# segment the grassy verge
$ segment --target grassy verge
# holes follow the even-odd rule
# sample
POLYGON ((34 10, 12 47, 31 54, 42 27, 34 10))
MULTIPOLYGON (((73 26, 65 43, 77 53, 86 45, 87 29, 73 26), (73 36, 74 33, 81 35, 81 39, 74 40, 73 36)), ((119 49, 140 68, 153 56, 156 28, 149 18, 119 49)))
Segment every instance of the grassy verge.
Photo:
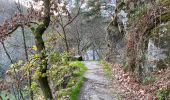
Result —
POLYGON ((117 100, 123 100, 120 98, 122 98, 118 91, 119 91, 117 87, 118 87, 117 84, 115 84, 114 76, 112 70, 111 64, 110 64, 106 62, 101 60, 101 61, 98 62, 103 66, 104 72, 113 83, 112 85, 114 86, 111 88, 115 88, 114 89, 112 92, 114 96, 117 100))
POLYGON ((72 89, 71 93, 70 94, 70 99, 73 100, 77 100, 78 95, 81 87, 82 87, 84 79, 85 79, 84 76, 84 74, 87 69, 83 63, 79 61, 73 61, 75 62, 71 62, 70 65, 70 66, 74 66, 79 68, 79 71, 78 71, 74 73, 78 78, 78 80, 75 85, 72 89))
POLYGON ((101 61, 98 62, 103 66, 104 72, 109 78, 110 79, 112 79, 113 75, 112 77, 112 69, 110 64, 106 62, 101 60, 101 61))

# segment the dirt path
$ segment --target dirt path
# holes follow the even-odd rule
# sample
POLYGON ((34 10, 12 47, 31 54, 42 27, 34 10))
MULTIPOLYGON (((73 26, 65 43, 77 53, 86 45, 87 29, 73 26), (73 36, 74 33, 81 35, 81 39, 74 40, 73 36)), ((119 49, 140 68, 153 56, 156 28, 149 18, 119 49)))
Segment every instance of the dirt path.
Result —
POLYGON ((102 66, 97 62, 91 61, 86 61, 84 62, 86 66, 88 69, 88 70, 85 74, 85 78, 87 78, 84 83, 80 91, 80 96, 79 94, 78 100, 116 100, 116 99, 113 95, 111 82, 104 74, 102 66))

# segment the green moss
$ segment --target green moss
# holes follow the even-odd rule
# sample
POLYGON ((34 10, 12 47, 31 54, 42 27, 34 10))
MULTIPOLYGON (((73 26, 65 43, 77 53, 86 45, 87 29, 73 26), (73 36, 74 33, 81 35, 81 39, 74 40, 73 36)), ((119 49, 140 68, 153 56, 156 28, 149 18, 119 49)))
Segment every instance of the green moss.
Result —
POLYGON ((127 63, 123 65, 124 72, 125 71, 129 70, 128 69, 128 64, 127 63))
POLYGON ((166 87, 168 88, 164 88, 160 90, 157 92, 157 96, 158 100, 169 100, 170 98, 170 87, 166 87))
POLYGON ((79 82, 78 80, 77 85, 76 83, 72 90, 70 94, 70 100, 77 100, 78 95, 81 87, 82 87, 84 79, 85 79, 82 75, 79 79, 79 82))
POLYGON ((170 22, 168 22, 164 25, 160 25, 157 27, 153 28, 151 32, 149 32, 151 33, 147 35, 151 38, 149 39, 152 39, 154 42, 155 46, 159 47, 160 48, 164 48, 164 49, 168 47, 170 43, 170 33, 169 35, 170 27, 170 22))

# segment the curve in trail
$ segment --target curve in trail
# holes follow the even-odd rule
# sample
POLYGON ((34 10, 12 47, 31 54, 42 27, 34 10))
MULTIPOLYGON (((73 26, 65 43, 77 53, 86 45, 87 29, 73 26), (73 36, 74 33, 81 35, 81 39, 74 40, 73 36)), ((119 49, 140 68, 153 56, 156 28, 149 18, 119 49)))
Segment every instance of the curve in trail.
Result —
POLYGON ((103 67, 99 64, 97 63, 99 62, 91 61, 86 61, 84 62, 85 66, 89 69, 88 70, 85 74, 85 77, 86 79, 80 91, 80 96, 79 94, 78 100, 116 100, 115 96, 114 98, 111 82, 104 73, 103 71, 103 67))

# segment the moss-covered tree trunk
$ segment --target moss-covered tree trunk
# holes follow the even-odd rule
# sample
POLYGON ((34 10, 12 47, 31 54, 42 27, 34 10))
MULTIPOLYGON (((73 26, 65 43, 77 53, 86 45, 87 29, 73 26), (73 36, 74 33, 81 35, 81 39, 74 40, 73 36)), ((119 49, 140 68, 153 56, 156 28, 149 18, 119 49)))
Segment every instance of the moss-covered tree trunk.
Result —
MULTIPOLYGON (((37 49, 37 53, 42 53, 42 51, 46 49, 45 48, 44 42, 42 36, 44 32, 45 32, 49 25, 50 21, 50 0, 43 0, 44 4, 44 15, 45 15, 43 19, 43 23, 41 24, 35 29, 34 34, 35 38, 35 42, 37 49)), ((38 78, 38 82, 43 93, 45 99, 51 100, 52 99, 52 95, 51 91, 47 77, 48 76, 39 76, 38 78)), ((46 73, 47 69, 47 60, 45 59, 46 55, 46 53, 43 53, 40 58, 40 63, 43 62, 43 64, 40 64, 40 70, 42 74, 46 73)))
MULTIPOLYGON (((52 99, 52 95, 51 91, 47 77, 48 76, 39 76, 38 78, 38 82, 45 98, 46 99, 52 99)), ((42 38, 42 34, 39 33, 38 35, 38 29, 37 32, 35 34, 35 41, 37 48, 37 52, 40 53, 44 50, 45 50, 45 47, 44 42, 42 38)), ((39 68, 40 66, 40 71, 42 74, 46 73, 47 69, 47 60, 45 58, 46 55, 43 53, 42 53, 40 58, 40 64, 39 68), (41 64, 42 60, 43 62, 43 64, 41 64)))

